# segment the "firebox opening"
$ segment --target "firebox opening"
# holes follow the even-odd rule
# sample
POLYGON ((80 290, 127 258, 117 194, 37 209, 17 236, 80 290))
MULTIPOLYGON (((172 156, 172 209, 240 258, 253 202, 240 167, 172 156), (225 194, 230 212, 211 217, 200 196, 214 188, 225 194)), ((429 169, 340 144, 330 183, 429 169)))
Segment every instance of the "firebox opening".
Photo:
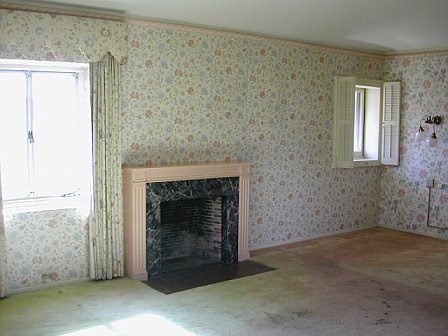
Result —
POLYGON ((161 216, 161 272, 162 274, 174 271, 212 263, 220 262, 222 253, 222 197, 210 197, 208 198, 201 198, 181 200, 167 201, 160 203, 161 216))

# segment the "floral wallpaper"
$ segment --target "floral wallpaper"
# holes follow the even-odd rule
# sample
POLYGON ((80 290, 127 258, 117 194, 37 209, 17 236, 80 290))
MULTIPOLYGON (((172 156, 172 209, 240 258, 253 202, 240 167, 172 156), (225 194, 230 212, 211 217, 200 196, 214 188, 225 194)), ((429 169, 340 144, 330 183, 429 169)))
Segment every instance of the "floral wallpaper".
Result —
MULTIPOLYGON (((381 183, 380 224, 417 233, 423 233, 448 238, 448 99, 448 55, 402 57, 386 61, 384 65, 384 80, 401 80, 403 89, 402 96, 401 131, 400 147, 401 155, 400 167, 382 169, 381 183), (436 127, 436 133, 438 137, 438 145, 433 148, 428 147, 425 143, 417 144, 414 139, 420 120, 426 115, 442 115, 442 124, 436 127), (434 179, 437 185, 445 184, 444 189, 434 188, 431 192, 431 207, 429 222, 431 226, 445 227, 445 229, 436 229, 427 227, 428 191, 425 183, 428 178, 434 179)), ((424 123, 426 133, 430 133, 433 129, 424 123)))
MULTIPOLYGON (((446 237, 445 231, 425 229, 426 176, 432 176, 438 181, 447 183, 447 127, 445 123, 438 128, 440 146, 431 150, 413 145, 413 138, 420 116, 438 110, 445 119, 448 112, 446 75, 447 61, 444 56, 403 58, 385 61, 375 58, 237 38, 149 27, 135 23, 126 25, 117 22, 37 13, 0 10, 0 58, 31 58, 43 60, 60 60, 85 61, 83 46, 91 46, 93 51, 111 49, 111 41, 126 41, 126 46, 115 46, 122 57, 122 162, 138 164, 233 160, 246 160, 254 163, 251 185, 250 214, 250 250, 379 224, 411 231, 431 233, 446 237), (396 168, 332 169, 333 107, 333 77, 337 75, 381 79, 384 73, 385 79, 403 80, 403 99, 401 165, 396 168)), ((88 230, 84 218, 73 209, 20 214, 5 217, 10 283, 12 289, 40 286, 69 280, 86 279, 88 275, 88 230)), ((443 189, 434 192, 437 209, 432 220, 446 222, 446 198, 443 189)))
POLYGON ((366 168, 351 170, 332 169, 333 99, 333 75, 353 75, 376 79, 381 77, 382 65, 381 60, 227 37, 220 37, 133 25, 129 27, 128 63, 123 66, 122 135, 123 163, 141 164, 234 160, 246 160, 254 163, 251 185, 249 249, 253 249, 290 242, 348 229, 360 228, 378 224, 379 168, 366 168))
POLYGON ((14 290, 31 287, 38 287, 61 282, 84 279, 88 278, 88 230, 84 216, 80 214, 74 209, 43 211, 12 215, 5 214, 8 267, 8 277, 10 290, 14 290))

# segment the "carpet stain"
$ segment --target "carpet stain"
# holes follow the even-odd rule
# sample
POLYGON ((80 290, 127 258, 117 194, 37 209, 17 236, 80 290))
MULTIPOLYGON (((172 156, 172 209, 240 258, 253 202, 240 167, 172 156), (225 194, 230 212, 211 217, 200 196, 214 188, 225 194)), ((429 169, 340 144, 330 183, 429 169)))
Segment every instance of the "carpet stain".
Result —
POLYGON ((288 311, 284 311, 280 313, 266 313, 266 315, 269 321, 275 326, 281 326, 285 327, 292 324, 296 324, 298 320, 299 320, 310 314, 314 312, 310 309, 304 309, 304 310, 293 312, 288 311))
POLYGON ((375 323, 376 325, 391 324, 392 322, 387 320, 383 318, 382 319, 376 320, 375 323))

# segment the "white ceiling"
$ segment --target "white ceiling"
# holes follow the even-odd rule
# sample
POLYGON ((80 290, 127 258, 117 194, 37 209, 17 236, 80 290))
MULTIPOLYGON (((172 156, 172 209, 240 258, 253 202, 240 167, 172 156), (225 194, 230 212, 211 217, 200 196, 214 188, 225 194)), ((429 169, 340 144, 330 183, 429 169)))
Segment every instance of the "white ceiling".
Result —
POLYGON ((421 51, 448 50, 448 0, 70 0, 18 1, 10 0, 9 3, 26 3, 34 5, 59 6, 64 5, 81 6, 83 10, 90 8, 96 11, 100 9, 117 12, 113 14, 216 28, 323 45, 382 54, 421 51))

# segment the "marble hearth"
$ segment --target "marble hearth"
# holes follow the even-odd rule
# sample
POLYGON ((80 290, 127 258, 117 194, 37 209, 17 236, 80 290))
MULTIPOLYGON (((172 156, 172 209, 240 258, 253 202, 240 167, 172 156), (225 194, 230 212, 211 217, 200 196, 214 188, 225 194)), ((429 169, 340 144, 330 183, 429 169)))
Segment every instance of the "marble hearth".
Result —
POLYGON ((223 208, 228 210, 223 219, 223 228, 229 237, 237 235, 237 243, 224 245, 225 262, 249 260, 248 241, 250 162, 215 162, 184 165, 156 166, 123 166, 123 188, 125 243, 125 267, 127 276, 140 280, 147 280, 149 271, 150 276, 160 274, 160 231, 157 227, 160 221, 160 206, 161 202, 178 198, 183 199, 207 196, 213 197, 224 196, 223 208), (238 209, 232 210, 236 205, 238 209))

